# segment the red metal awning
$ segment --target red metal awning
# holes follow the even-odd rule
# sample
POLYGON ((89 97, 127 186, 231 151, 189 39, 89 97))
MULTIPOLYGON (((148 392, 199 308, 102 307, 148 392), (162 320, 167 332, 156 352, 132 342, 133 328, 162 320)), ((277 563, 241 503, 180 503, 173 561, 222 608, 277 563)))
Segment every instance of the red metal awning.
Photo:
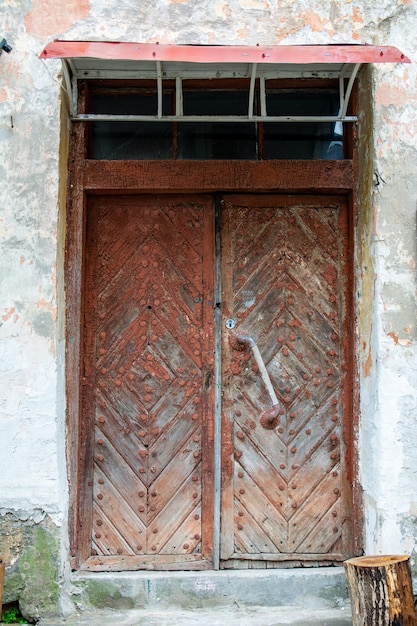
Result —
MULTIPOLYGON (((265 81, 274 78, 335 78, 339 79, 340 113, 331 121, 355 121, 355 117, 347 118, 347 108, 352 87, 359 68, 365 63, 410 63, 409 59, 395 47, 359 45, 301 45, 255 46, 164 45, 156 43, 81 41, 57 41, 48 44, 40 54, 41 59, 61 59, 69 102, 70 114, 74 120, 99 119, 95 115, 77 115, 76 84, 79 79, 156 79, 158 87, 158 111, 156 116, 150 116, 149 121, 165 119, 162 113, 162 84, 165 79, 176 80, 177 110, 181 107, 181 84, 184 79, 245 78, 250 79, 248 113, 247 120, 252 121, 253 102, 255 83, 258 78, 261 92, 262 118, 266 121, 278 121, 268 116, 265 104, 265 81)), ((175 116, 176 121, 184 120, 183 115, 175 116)), ((118 120, 126 120, 127 116, 117 116, 118 120)), ((284 121, 293 121, 287 116, 284 121)))
POLYGON ((40 58, 84 58, 108 60, 152 61, 190 63, 208 63, 223 64, 227 63, 316 64, 340 63, 345 64, 393 62, 410 63, 409 59, 395 47, 389 46, 354 45, 345 44, 323 45, 284 45, 272 46, 172 45, 146 43, 83 41, 61 41, 57 40, 48 44, 40 54, 40 58))

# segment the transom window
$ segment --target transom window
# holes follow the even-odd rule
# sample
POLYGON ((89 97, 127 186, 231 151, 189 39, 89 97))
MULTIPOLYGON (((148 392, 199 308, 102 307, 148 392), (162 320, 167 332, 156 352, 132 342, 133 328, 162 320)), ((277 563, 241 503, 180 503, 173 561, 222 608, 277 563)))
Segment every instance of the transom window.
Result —
POLYGON ((288 81, 267 80, 262 86, 256 81, 253 95, 249 96, 249 84, 247 80, 207 80, 203 81, 183 80, 180 100, 173 81, 164 81, 163 96, 158 98, 156 80, 122 86, 93 81, 89 83, 87 113, 100 116, 89 122, 90 132, 89 158, 111 160, 129 159, 134 160, 200 159, 209 160, 325 159, 339 160, 347 157, 342 122, 326 119, 337 117, 340 107, 338 83, 331 81, 288 81), (252 100, 254 110, 247 109, 252 100))

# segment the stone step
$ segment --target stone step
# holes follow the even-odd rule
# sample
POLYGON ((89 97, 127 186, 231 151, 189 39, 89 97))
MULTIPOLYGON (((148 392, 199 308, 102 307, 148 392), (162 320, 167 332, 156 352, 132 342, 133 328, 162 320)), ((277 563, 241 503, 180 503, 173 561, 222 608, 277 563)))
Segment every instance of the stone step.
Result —
POLYGON ((190 611, 177 610, 171 611, 145 610, 113 611, 109 609, 105 611, 88 611, 66 619, 45 618, 38 622, 38 626, 115 626, 179 626, 351 626, 350 610, 346 608, 315 610, 293 607, 249 607, 243 608, 236 606, 232 609, 214 608, 210 610, 198 609, 190 611))
POLYGON ((176 610, 206 609, 236 607, 293 607, 318 610, 349 606, 349 602, 345 575, 342 567, 320 568, 272 569, 236 571, 174 572, 79 572, 74 575, 72 582, 73 593, 72 600, 78 608, 83 610, 91 608, 121 610, 133 609, 176 610))
POLYGON ((116 624, 120 626, 281 626, 351 626, 351 616, 345 576, 342 567, 312 568, 231 571, 179 572, 77 572, 72 576, 71 593, 62 604, 65 617, 57 618, 43 618, 38 626, 108 626, 116 624))

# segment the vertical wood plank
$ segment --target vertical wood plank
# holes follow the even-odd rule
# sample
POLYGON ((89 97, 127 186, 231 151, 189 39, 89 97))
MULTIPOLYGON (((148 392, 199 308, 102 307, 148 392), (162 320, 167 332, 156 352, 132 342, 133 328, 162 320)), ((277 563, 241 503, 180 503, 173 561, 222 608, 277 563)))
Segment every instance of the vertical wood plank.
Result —
MULTIPOLYGON (((65 257, 66 344, 67 342, 66 361, 67 429, 68 433, 67 444, 67 463, 70 480, 69 527, 71 559, 73 567, 77 568, 90 554, 90 531, 92 486, 90 476, 85 472, 87 451, 84 446, 84 435, 81 423, 81 385, 82 381, 83 307, 82 298, 84 275, 85 205, 85 157, 87 130, 86 125, 74 124, 71 131, 68 184, 67 219, 65 257)), ((80 111, 84 110, 86 103, 86 91, 85 86, 80 89, 79 96, 80 111)))
POLYGON ((214 387, 215 379, 214 347, 215 343, 214 300, 214 270, 215 266, 214 251, 214 207, 212 198, 208 198, 204 209, 203 226, 204 224, 203 239, 202 296, 203 300, 202 304, 203 360, 203 393, 204 403, 202 421, 202 526, 203 530, 202 543, 202 553, 208 560, 212 560, 214 551, 213 541, 215 536, 214 531, 214 480, 215 476, 214 461, 215 433, 215 391, 214 387))
POLYGON ((220 204, 222 208, 220 217, 221 243, 220 251, 221 257, 221 271, 222 293, 221 311, 222 361, 222 421, 221 478, 221 547, 220 551, 221 559, 226 560, 230 558, 234 550, 234 500, 233 489, 234 483, 233 479, 234 463, 233 436, 232 400, 230 392, 230 356, 229 335, 225 326, 226 320, 233 318, 233 260, 234 254, 232 225, 230 221, 230 212, 223 199, 220 204))

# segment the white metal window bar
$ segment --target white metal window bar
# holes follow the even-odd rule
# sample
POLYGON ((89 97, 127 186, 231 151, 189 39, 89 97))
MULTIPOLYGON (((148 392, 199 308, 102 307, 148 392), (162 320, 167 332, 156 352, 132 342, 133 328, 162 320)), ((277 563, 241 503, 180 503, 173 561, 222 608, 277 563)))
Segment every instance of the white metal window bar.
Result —
POLYGON ((257 63, 251 64, 249 69, 250 81, 248 97, 248 115, 183 115, 183 76, 175 76, 176 106, 176 113, 172 115, 163 115, 163 84, 164 70, 162 62, 156 61, 156 69, 154 77, 157 83, 157 110, 154 115, 138 115, 132 114, 126 115, 85 113, 81 114, 77 112, 77 74, 72 70, 73 80, 70 79, 71 68, 70 59, 63 59, 63 73, 66 89, 69 95, 71 120, 75 121, 96 122, 155 122, 161 121, 190 122, 273 122, 277 123, 300 122, 353 122, 357 120, 357 115, 347 115, 348 105, 354 82, 361 65, 360 63, 355 64, 345 89, 345 80, 349 69, 347 65, 343 66, 339 76, 339 113, 335 115, 316 116, 312 115, 269 115, 267 111, 266 94, 266 79, 276 77, 263 74, 259 78, 259 89, 261 108, 261 115, 254 114, 254 100, 257 75, 257 63))

